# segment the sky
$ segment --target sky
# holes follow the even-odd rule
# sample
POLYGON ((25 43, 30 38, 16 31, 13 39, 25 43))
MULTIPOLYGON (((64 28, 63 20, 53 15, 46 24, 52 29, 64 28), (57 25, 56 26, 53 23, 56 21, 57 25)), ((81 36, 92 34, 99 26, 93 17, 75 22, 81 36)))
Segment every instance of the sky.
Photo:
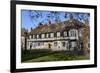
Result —
POLYGON ((21 28, 24 28, 30 31, 32 27, 34 29, 35 28, 41 23, 44 25, 48 24, 49 22, 53 23, 57 23, 69 20, 71 17, 71 16, 75 19, 79 20, 81 22, 85 23, 85 21, 88 21, 89 24, 90 14, 89 13, 85 13, 71 12, 67 12, 53 11, 47 11, 33 10, 21 10, 21 28))

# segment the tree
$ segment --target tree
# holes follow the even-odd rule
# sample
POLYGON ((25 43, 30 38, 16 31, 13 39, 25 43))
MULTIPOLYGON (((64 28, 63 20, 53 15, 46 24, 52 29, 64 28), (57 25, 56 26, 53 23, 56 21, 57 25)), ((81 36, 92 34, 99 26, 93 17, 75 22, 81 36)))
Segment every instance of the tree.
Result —
POLYGON ((81 41, 83 43, 83 47, 82 50, 84 51, 84 55, 86 55, 87 57, 88 53, 88 52, 90 48, 87 47, 87 45, 89 41, 90 37, 89 39, 90 31, 89 27, 90 26, 86 25, 82 28, 82 35, 80 39, 80 43, 81 41))
POLYGON ((28 32, 26 31, 24 32, 25 36, 25 51, 27 51, 27 44, 28 32))
POLYGON ((39 26, 44 25, 41 23, 39 23, 39 26))

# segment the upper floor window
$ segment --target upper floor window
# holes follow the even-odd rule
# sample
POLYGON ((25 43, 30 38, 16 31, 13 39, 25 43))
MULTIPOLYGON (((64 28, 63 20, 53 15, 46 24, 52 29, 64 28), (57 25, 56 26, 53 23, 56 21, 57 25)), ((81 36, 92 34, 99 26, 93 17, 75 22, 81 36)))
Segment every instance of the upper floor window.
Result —
POLYGON ((33 38, 35 38, 35 35, 33 35, 33 38))
POLYGON ((69 32, 69 36, 72 37, 76 37, 77 35, 77 30, 75 29, 71 29, 69 32))
POLYGON ((35 36, 36 39, 37 37, 37 35, 33 35, 35 36))
POLYGON ((46 35, 46 38, 50 37, 49 36, 48 32, 46 35))
POLYGON ((41 38, 41 34, 39 34, 39 38, 41 38))
POLYGON ((39 38, 39 35, 37 35, 37 38, 39 38))
POLYGON ((48 38, 50 38, 50 32, 48 35, 48 38))
POLYGON ((60 32, 60 36, 63 37, 64 36, 64 32, 60 32))
POLYGON ((32 36, 32 35, 30 35, 29 37, 31 40, 32 36))
POLYGON ((60 32, 57 32, 57 37, 60 37, 60 32))
POLYGON ((45 36, 45 34, 42 34, 42 38, 46 37, 45 36))
POLYGON ((57 33, 54 33, 54 37, 57 37, 57 33))
POLYGON ((67 32, 65 30, 63 34, 65 35, 63 36, 67 36, 67 32))
POLYGON ((51 33, 50 37, 54 37, 54 33, 51 33))

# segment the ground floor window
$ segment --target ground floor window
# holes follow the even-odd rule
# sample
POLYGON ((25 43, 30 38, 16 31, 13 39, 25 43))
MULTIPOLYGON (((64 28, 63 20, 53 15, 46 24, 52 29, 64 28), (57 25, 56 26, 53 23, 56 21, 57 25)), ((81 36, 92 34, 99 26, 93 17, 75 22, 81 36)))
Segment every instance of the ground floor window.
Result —
POLYGON ((44 45, 44 42, 40 42, 40 46, 44 45))
POLYGON ((57 46, 57 42, 54 42, 54 46, 57 46))
POLYGON ((62 46, 65 47, 66 43, 64 42, 62 42, 62 46))
POLYGON ((67 48, 69 51, 69 42, 67 42, 67 48))
POLYGON ((40 46, 40 43, 38 43, 38 46, 40 46))
POLYGON ((74 48, 76 47, 76 42, 71 42, 71 47, 74 48))

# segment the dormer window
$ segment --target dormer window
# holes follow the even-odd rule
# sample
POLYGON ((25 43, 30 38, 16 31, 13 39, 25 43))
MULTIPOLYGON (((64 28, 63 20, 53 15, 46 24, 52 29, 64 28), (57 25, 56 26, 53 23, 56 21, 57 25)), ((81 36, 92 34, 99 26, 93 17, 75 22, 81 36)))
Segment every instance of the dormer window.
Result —
POLYGON ((48 35, 48 38, 50 38, 50 32, 48 35))
POLYGON ((50 37, 52 37, 50 38, 54 37, 54 33, 51 33, 50 37))
POLYGON ((63 36, 67 36, 67 32, 65 30, 63 34, 65 35, 63 36))
POLYGON ((45 34, 42 34, 42 38, 46 37, 45 36, 45 34))
POLYGON ((60 37, 60 32, 57 32, 57 37, 60 37))
POLYGON ((71 29, 69 32, 69 37, 76 37, 77 35, 77 30, 75 29, 71 29))
POLYGON ((39 38, 39 35, 37 35, 37 38, 39 38))
POLYGON ((29 38, 31 39, 32 37, 30 34, 29 38))
POLYGON ((54 37, 57 37, 57 33, 54 33, 54 37))
POLYGON ((41 38, 41 34, 39 34, 39 38, 41 38))
POLYGON ((37 36, 35 33, 35 36, 34 34, 36 40, 37 36))
POLYGON ((50 37, 49 36, 48 32, 46 35, 46 38, 50 37))
POLYGON ((33 38, 35 38, 35 35, 33 35, 33 38))

